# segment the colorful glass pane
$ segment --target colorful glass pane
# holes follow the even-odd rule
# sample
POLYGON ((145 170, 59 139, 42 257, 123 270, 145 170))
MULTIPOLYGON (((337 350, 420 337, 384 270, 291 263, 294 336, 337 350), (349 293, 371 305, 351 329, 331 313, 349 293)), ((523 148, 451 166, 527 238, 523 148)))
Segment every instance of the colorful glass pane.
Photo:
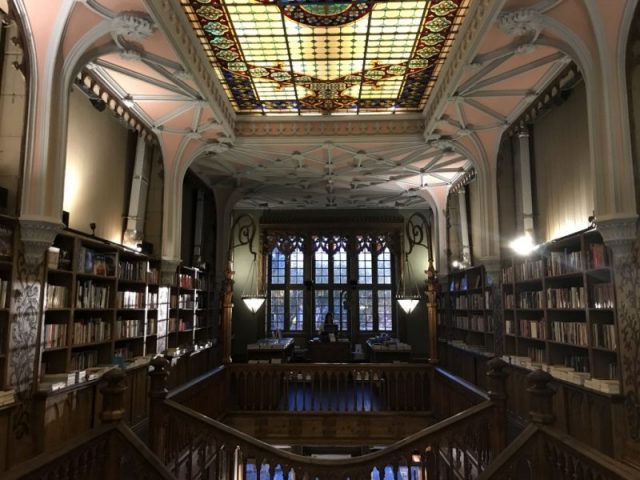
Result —
POLYGON ((231 102, 238 113, 260 113, 264 114, 295 113, 301 114, 421 111, 425 106, 434 83, 467 11, 469 0, 413 1, 389 0, 385 1, 361 0, 346 2, 259 0, 180 0, 231 102))

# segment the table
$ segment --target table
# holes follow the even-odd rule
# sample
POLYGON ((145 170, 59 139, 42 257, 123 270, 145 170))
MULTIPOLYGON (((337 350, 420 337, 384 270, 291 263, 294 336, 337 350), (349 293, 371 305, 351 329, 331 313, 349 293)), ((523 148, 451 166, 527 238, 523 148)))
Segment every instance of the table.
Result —
POLYGON ((260 339, 255 343, 247 345, 247 356, 249 362, 280 363, 284 363, 290 361, 294 347, 294 339, 288 337, 284 338, 270 338, 260 339))
POLYGON ((369 361, 382 363, 405 362, 410 362, 412 353, 411 345, 394 340, 389 341, 385 343, 377 343, 367 340, 367 350, 369 361))

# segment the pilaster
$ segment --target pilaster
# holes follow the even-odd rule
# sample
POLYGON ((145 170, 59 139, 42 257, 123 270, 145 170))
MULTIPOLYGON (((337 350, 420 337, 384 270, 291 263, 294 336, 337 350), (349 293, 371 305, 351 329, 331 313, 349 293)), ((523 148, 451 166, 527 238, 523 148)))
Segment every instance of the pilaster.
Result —
POLYGON ((181 259, 166 259, 164 257, 161 261, 161 285, 175 285, 175 277, 176 271, 178 267, 181 263, 181 259))
POLYGON ((598 219, 597 226, 606 244, 611 250, 613 254, 612 264, 614 272, 617 314, 617 329, 619 349, 622 384, 622 392, 625 398, 625 407, 628 451, 633 451, 640 454, 640 311, 638 307, 640 303, 640 245, 637 216, 621 216, 616 218, 598 219))
POLYGON ((44 262, 44 255, 49 246, 51 246, 56 236, 64 227, 62 223, 52 221, 48 219, 28 218, 19 218, 20 228, 20 233, 22 242, 25 261, 27 268, 34 270, 44 262))

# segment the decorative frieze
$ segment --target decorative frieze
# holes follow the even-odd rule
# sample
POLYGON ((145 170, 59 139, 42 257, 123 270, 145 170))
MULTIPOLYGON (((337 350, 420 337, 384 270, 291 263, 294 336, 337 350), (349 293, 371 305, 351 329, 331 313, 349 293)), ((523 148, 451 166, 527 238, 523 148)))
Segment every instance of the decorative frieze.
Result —
POLYGON ((277 120, 266 122, 239 121, 236 125, 236 135, 256 137, 263 136, 341 136, 374 135, 419 134, 424 131, 424 120, 420 119, 406 120, 399 119, 371 120, 354 119, 349 121, 285 121, 277 120))

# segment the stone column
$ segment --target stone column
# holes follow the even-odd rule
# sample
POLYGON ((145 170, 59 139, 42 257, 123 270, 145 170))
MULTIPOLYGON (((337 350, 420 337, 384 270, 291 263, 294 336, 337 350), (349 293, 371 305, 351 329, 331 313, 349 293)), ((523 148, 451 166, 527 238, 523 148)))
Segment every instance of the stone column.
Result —
POLYGON ((605 242, 613 254, 612 265, 614 274, 617 314, 617 330, 620 358, 618 367, 621 371, 622 393, 625 397, 626 429, 625 441, 628 450, 640 456, 640 313, 638 306, 640 302, 640 238, 636 217, 598 220, 597 224, 605 242))

